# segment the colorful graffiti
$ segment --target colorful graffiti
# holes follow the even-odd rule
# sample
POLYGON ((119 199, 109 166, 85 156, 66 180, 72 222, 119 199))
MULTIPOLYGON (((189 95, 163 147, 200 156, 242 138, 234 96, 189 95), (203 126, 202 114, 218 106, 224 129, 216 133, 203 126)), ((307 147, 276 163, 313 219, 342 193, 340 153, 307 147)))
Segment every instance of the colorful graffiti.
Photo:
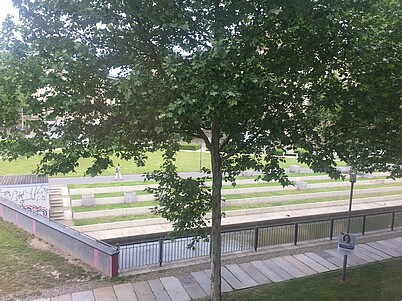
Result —
POLYGON ((0 187, 0 199, 13 202, 22 207, 30 211, 38 214, 44 217, 49 217, 49 189, 48 185, 44 185, 40 185, 28 186, 29 185, 13 186, 8 187, 6 186, 0 187))

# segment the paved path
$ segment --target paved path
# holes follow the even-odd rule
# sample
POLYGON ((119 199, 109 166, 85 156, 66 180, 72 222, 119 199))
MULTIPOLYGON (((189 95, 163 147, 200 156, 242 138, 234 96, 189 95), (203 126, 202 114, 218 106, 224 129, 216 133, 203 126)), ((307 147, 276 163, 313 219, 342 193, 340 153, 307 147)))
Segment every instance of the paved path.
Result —
MULTIPOLYGON (((259 260, 237 264, 227 264, 222 267, 222 292, 229 292, 274 282, 280 282, 288 280, 342 269, 343 259, 343 254, 336 252, 336 244, 334 241, 334 248, 330 249, 272 258, 265 260, 259 260)), ((210 294, 210 270, 201 270, 195 272, 145 281, 126 283, 80 292, 49 298, 36 299, 39 301, 124 301, 128 300, 141 301, 181 301, 194 300, 206 297, 210 294)), ((348 256, 348 267, 357 266, 402 256, 402 237, 357 244, 354 255, 348 256)))
MULTIPOLYGON (((110 176, 100 176, 92 177, 88 176, 82 177, 61 177, 63 178, 53 177, 49 178, 50 185, 74 184, 80 184, 103 183, 107 183, 114 182, 114 175, 110 176)), ((122 174, 124 182, 131 181, 140 181, 144 180, 144 176, 141 174, 136 174, 126 175, 122 174)), ((205 176, 205 173, 193 172, 185 172, 180 174, 180 176, 185 177, 196 177, 205 176)), ((300 168, 300 173, 312 173, 312 170, 308 168, 300 168)), ((290 174, 290 169, 288 168, 284 170, 290 175, 294 176, 298 176, 298 173, 290 174)))
MULTIPOLYGON (((61 178, 53 177, 49 178, 49 185, 81 184, 104 183, 110 183, 115 182, 114 175, 110 176, 100 176, 92 177, 88 176, 82 177, 65 177, 61 178)), ((144 180, 144 176, 141 174, 123 175, 123 182, 140 181, 144 180)), ((204 175, 196 172, 188 172, 179 174, 183 177, 198 177, 204 175)), ((121 181, 120 179, 116 181, 121 181)))

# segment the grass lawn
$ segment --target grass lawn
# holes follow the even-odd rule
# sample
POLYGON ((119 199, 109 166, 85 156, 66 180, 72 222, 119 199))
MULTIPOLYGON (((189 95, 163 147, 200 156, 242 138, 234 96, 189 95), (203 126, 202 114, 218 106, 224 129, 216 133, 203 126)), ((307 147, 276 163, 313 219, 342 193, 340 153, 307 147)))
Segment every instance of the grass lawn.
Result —
POLYGON ((398 258, 374 264, 366 265, 356 268, 348 268, 345 282, 342 281, 342 270, 303 278, 291 280, 286 282, 265 285, 250 289, 224 294, 222 300, 227 301, 323 301, 355 300, 370 301, 397 301, 402 300, 402 258, 398 258))
MULTIPOLYGON (((122 168, 122 174, 141 174, 155 170, 159 168, 162 161, 162 152, 157 152, 155 153, 148 153, 148 159, 145 166, 137 167, 133 161, 122 160, 116 157, 111 157, 116 166, 119 162, 122 168)), ((4 161, 0 161, 0 175, 8 175, 29 174, 35 170, 40 160, 40 156, 35 156, 28 159, 24 158, 20 158, 12 162, 4 161)), ((200 170, 200 151, 178 151, 176 163, 178 172, 194 172, 200 170)), ((76 170, 76 173, 71 173, 64 175, 57 175, 57 177, 79 177, 83 176, 86 170, 93 160, 90 158, 79 160, 79 165, 76 170)), ((286 158, 286 162, 281 164, 284 168, 288 168, 292 165, 298 165, 301 167, 307 167, 307 165, 297 163, 296 158, 286 158)), ((201 165, 204 167, 210 168, 210 152, 203 152, 202 154, 201 165)), ((110 176, 115 174, 115 170, 113 167, 104 171, 102 175, 110 176)), ((344 165, 341 161, 340 166, 344 165)))
POLYGON ((103 210, 107 210, 122 209, 128 208, 149 207, 155 207, 158 203, 155 201, 143 201, 141 202, 128 203, 114 204, 97 205, 91 206, 77 206, 72 208, 74 213, 75 212, 86 212, 103 210))
POLYGON ((75 219, 74 221, 74 225, 77 226, 82 226, 89 225, 106 223, 110 223, 126 221, 142 220, 145 219, 158 218, 160 217, 154 214, 150 213, 148 214, 140 214, 121 216, 99 217, 100 218, 79 219, 75 219))
POLYGON ((101 274, 79 265, 71 263, 65 258, 47 250, 42 245, 41 249, 35 248, 29 243, 33 241, 34 237, 25 232, 18 229, 13 225, 0 219, 0 299, 13 293, 13 297, 8 300, 17 300, 28 294, 32 295, 44 288, 50 288, 65 285, 100 279, 101 274))

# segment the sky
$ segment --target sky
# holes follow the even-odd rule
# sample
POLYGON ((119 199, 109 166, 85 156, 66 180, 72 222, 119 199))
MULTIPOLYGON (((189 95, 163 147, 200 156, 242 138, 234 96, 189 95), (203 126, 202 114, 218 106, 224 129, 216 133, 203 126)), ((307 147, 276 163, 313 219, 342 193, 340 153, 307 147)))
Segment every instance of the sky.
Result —
POLYGON ((12 2, 12 0, 0 0, 0 22, 4 22, 3 21, 7 14, 12 14, 17 15, 17 10, 13 7, 12 2))

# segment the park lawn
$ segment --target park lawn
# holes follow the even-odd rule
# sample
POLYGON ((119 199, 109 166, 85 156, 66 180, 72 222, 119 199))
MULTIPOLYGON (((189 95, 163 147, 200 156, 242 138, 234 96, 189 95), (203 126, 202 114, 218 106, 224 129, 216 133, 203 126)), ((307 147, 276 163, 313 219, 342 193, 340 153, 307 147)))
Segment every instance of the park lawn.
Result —
MULTIPOLYGON (((201 157, 199 151, 179 151, 177 154, 175 165, 176 164, 178 172, 196 172, 200 171, 200 166, 210 168, 210 152, 203 152, 201 157)), ((162 152, 157 152, 153 153, 148 153, 148 159, 145 165, 138 168, 134 162, 120 159, 114 156, 112 159, 115 165, 120 164, 122 168, 122 173, 124 178, 124 174, 142 174, 159 169, 162 162, 162 152)), ((0 175, 8 175, 31 174, 36 168, 41 158, 40 156, 36 156, 29 158, 20 158, 14 161, 0 161, 0 175)), ((79 160, 79 165, 76 169, 76 173, 72 173, 57 175, 54 177, 82 177, 93 160, 92 158, 84 158, 79 160)), ((292 165, 298 165, 301 167, 307 167, 307 165, 297 163, 297 158, 286 158, 286 162, 280 164, 284 168, 288 168, 292 165)), ((112 167, 103 172, 101 175, 111 176, 115 174, 115 169, 112 167)), ((339 166, 344 166, 345 164, 339 161, 339 166)))
POLYGON ((11 224, 0 219, 0 297, 5 297, 13 293, 13 297, 9 300, 17 300, 24 299, 24 295, 31 295, 37 293, 44 288, 49 288, 93 280, 98 280, 102 278, 101 274, 87 268, 71 263, 65 258, 47 250, 35 248, 29 243, 34 237, 11 224))
MULTIPOLYGON (((123 160, 113 156, 112 159, 115 165, 120 164, 122 168, 122 173, 124 178, 124 174, 142 174, 159 169, 162 162, 162 152, 156 152, 154 153, 148 153, 148 159, 145 165, 138 167, 133 161, 123 160)), ((20 158, 14 161, 0 161, 0 175, 8 175, 29 174, 33 173, 40 161, 41 157, 40 155, 29 158, 20 158)), ((200 170, 200 152, 192 151, 178 151, 176 164, 179 172, 192 172, 200 170)), ((82 177, 87 169, 91 164, 93 160, 92 158, 83 158, 78 161, 79 165, 76 169, 76 173, 60 174, 54 177, 82 177)), ((209 152, 204 152, 202 155, 202 166, 209 168, 210 166, 210 156, 209 152)), ((115 174, 115 167, 111 167, 105 171, 100 175, 110 176, 115 174)))
POLYGON ((347 268, 346 281, 342 281, 342 270, 301 278, 279 283, 265 285, 249 289, 223 294, 223 301, 319 301, 359 300, 370 301, 395 301, 402 300, 402 258, 399 257, 378 263, 365 265, 359 267, 347 268))

